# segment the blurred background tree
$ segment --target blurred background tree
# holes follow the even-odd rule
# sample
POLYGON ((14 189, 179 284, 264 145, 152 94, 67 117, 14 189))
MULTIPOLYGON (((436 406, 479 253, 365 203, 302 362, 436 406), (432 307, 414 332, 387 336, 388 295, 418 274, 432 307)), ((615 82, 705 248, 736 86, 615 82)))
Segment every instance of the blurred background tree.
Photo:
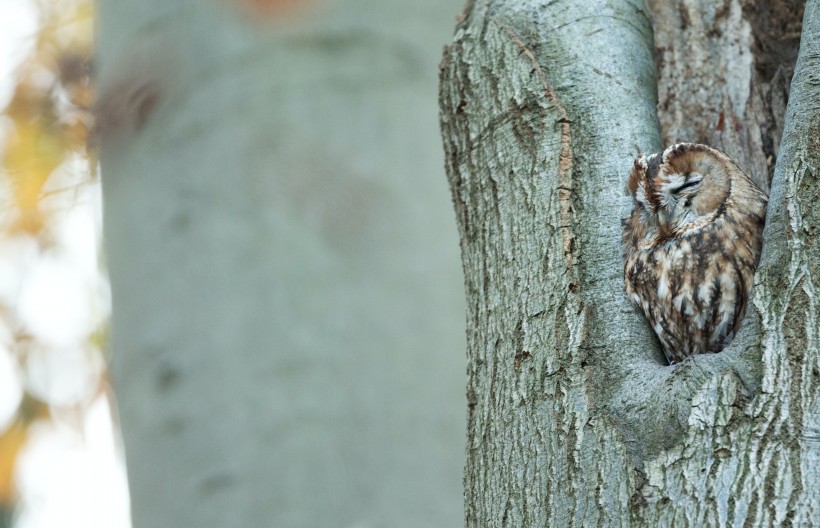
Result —
POLYGON ((461 525, 464 430, 464 301, 456 232, 445 178, 436 100, 438 63, 462 0, 320 0, 308 2, 200 0, 100 0, 95 62, 106 256, 112 289, 111 364, 127 458, 134 527, 266 526, 303 527, 368 526, 415 527, 461 525))
POLYGON ((129 459, 134 526, 447 526, 461 523, 464 413, 463 281, 458 265, 458 245, 444 174, 436 107, 437 63, 462 1, 316 1, 102 2, 95 67, 101 66, 100 124, 92 124, 91 41, 94 7, 86 1, 15 0, 33 21, 12 72, 0 130, 4 207, 0 262, 5 371, 12 374, 0 397, 10 410, 0 417, 0 499, 6 524, 18 526, 127 526, 128 503, 110 417, 105 361, 113 361, 129 459), (108 345, 108 289, 99 269, 100 187, 91 142, 103 141, 102 180, 106 189, 106 252, 114 283, 113 345, 108 345), (38 450, 35 437, 63 438, 75 451, 38 450), (78 501, 71 491, 96 488, 97 497, 78 501))

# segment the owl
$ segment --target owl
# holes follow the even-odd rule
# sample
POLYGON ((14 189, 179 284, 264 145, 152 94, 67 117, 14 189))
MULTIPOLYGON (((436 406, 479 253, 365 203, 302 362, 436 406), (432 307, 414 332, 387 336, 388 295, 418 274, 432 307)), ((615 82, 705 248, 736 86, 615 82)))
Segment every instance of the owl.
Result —
POLYGON ((668 148, 664 152, 636 158, 626 186, 633 199, 633 211, 624 222, 625 268, 625 287, 630 298, 644 313, 658 337, 670 364, 678 363, 695 354, 720 352, 733 338, 744 315, 760 255, 767 202, 767 195, 724 153, 704 145, 681 142, 668 148))

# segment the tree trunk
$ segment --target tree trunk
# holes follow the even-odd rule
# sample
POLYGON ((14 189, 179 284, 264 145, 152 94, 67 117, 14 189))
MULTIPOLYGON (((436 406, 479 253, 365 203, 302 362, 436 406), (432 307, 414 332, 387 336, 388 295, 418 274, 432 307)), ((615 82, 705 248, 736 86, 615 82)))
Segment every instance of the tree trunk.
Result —
MULTIPOLYGON (((749 74, 715 87, 704 78, 691 80, 720 93, 702 93, 698 110, 676 108, 693 99, 687 79, 662 78, 661 131, 656 115, 656 85, 649 12, 641 1, 537 2, 470 1, 442 62, 440 106, 447 168, 459 226, 468 305, 468 441, 465 487, 467 526, 771 526, 820 524, 820 402, 817 389, 820 356, 814 287, 820 250, 814 239, 811 203, 820 188, 815 178, 820 168, 818 77, 820 54, 820 9, 814 0, 806 8, 804 37, 774 174, 763 259, 756 283, 754 306, 732 344, 719 354, 698 356, 677 366, 666 366, 648 324, 624 295, 620 221, 632 206, 622 189, 635 155, 660 150, 660 139, 689 135, 680 116, 714 111, 693 128, 697 141, 709 133, 743 150, 748 169, 762 182, 766 173, 760 159, 765 105, 751 102, 749 74), (717 126, 721 111, 759 120, 728 131, 717 126)), ((732 23, 707 38, 730 39, 743 14, 727 3, 732 23)), ((682 57, 681 38, 665 33, 671 55, 682 57)), ((721 70, 712 58, 701 58, 701 64, 721 70)), ((722 46, 702 39, 687 46, 722 46)), ((750 37, 736 45, 750 47, 755 41, 750 37)), ((681 63, 670 71, 686 71, 681 63)), ((754 56, 735 49, 736 56, 754 56)))
POLYGON ((729 154, 764 190, 768 191, 782 135, 788 89, 796 59, 803 12, 803 0, 723 0, 707 2, 702 0, 648 0, 653 21, 659 82, 659 114, 664 145, 687 141, 709 144, 729 154))
POLYGON ((435 88, 436 62, 458 6, 451 1, 316 2, 108 0, 100 2, 99 110, 107 253, 113 293, 112 368, 126 449, 135 528, 190 527, 456 526, 462 514, 463 414, 463 296, 436 121, 435 88))

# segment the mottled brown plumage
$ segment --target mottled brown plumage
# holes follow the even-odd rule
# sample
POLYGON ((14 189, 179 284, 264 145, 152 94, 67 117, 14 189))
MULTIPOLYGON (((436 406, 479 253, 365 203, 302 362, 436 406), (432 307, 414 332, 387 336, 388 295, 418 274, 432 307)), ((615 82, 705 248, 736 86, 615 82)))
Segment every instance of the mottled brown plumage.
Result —
POLYGON ((682 143, 668 148, 662 153, 638 157, 626 185, 634 200, 633 211, 624 224, 625 261, 625 286, 630 297, 643 311, 659 338, 669 363, 677 363, 694 354, 720 351, 733 338, 744 315, 761 249, 767 197, 725 154, 704 145, 682 143))

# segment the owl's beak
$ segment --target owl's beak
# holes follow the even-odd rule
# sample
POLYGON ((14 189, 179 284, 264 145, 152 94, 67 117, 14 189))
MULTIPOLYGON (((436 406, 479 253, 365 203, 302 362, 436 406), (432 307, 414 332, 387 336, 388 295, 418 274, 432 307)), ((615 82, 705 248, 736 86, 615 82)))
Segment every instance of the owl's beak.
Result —
POLYGON ((660 223, 662 224, 666 224, 668 222, 669 218, 668 214, 663 209, 659 209, 657 213, 658 218, 660 223))

